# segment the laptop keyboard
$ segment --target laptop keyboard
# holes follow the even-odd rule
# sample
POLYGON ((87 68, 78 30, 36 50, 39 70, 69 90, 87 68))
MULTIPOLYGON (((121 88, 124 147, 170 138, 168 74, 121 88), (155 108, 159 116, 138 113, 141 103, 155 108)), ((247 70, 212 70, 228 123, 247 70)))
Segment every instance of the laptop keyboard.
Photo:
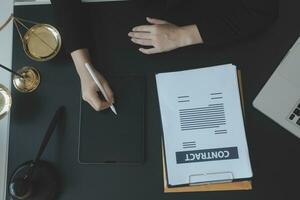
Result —
POLYGON ((291 112, 288 118, 291 122, 299 127, 300 127, 300 103, 298 103, 291 112))

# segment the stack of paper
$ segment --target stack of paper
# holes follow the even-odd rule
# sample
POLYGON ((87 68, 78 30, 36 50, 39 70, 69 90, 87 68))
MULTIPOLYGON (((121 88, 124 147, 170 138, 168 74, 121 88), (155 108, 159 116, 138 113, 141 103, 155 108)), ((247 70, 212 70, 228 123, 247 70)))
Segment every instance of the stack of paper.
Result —
POLYGON ((229 64, 219 66, 176 72, 156 74, 156 77, 163 131, 164 154, 166 163, 167 181, 169 186, 176 186, 233 181, 237 179, 246 179, 252 177, 252 173, 246 139, 242 111, 237 73, 237 68, 233 65, 229 64))

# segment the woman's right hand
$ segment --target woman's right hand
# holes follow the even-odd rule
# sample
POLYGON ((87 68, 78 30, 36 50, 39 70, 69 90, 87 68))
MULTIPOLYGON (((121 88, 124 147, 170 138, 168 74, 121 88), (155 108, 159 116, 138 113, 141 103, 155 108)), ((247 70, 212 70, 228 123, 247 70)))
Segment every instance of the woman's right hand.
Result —
POLYGON ((93 79, 85 67, 86 62, 92 66, 88 51, 87 49, 80 49, 71 53, 72 58, 76 67, 76 69, 79 75, 81 83, 82 96, 83 100, 84 100, 90 104, 96 111, 100 111, 109 108, 112 104, 114 102, 114 98, 113 93, 107 81, 98 71, 94 69, 96 76, 102 85, 106 93, 109 100, 107 102, 105 99, 101 99, 99 95, 98 96, 98 92, 101 92, 93 79))
POLYGON ((90 75, 85 73, 80 75, 81 83, 82 96, 83 100, 89 103, 96 111, 100 111, 109 108, 112 104, 114 102, 113 93, 107 81, 106 80, 98 71, 94 70, 95 73, 97 78, 103 87, 106 93, 109 100, 107 101, 104 99, 100 99, 98 92, 101 92, 95 82, 90 75))

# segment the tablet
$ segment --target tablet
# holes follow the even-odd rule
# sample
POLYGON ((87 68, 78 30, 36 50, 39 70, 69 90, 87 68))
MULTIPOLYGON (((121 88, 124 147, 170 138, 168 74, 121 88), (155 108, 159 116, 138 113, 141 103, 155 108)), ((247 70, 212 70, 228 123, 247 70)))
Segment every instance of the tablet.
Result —
POLYGON ((87 103, 80 98, 80 114, 79 153, 78 157, 81 164, 106 164, 110 163, 137 164, 143 163, 144 159, 144 108, 146 83, 144 76, 134 75, 117 75, 119 76, 106 77, 115 95, 115 105, 118 115, 116 115, 109 109, 103 111, 97 112, 87 103))

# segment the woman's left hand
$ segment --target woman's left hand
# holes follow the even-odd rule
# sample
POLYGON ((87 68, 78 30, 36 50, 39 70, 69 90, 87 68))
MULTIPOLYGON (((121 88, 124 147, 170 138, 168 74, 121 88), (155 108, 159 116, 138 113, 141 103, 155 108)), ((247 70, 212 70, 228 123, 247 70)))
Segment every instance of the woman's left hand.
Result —
POLYGON ((145 54, 152 54, 165 52, 173 50, 177 48, 203 42, 202 41, 200 34, 196 25, 187 26, 181 27, 178 26, 163 20, 150 18, 147 17, 147 21, 152 25, 143 25, 132 28, 132 32, 127 33, 129 37, 131 37, 132 42, 144 46, 148 46, 153 48, 139 48, 139 52, 140 51, 145 54))

